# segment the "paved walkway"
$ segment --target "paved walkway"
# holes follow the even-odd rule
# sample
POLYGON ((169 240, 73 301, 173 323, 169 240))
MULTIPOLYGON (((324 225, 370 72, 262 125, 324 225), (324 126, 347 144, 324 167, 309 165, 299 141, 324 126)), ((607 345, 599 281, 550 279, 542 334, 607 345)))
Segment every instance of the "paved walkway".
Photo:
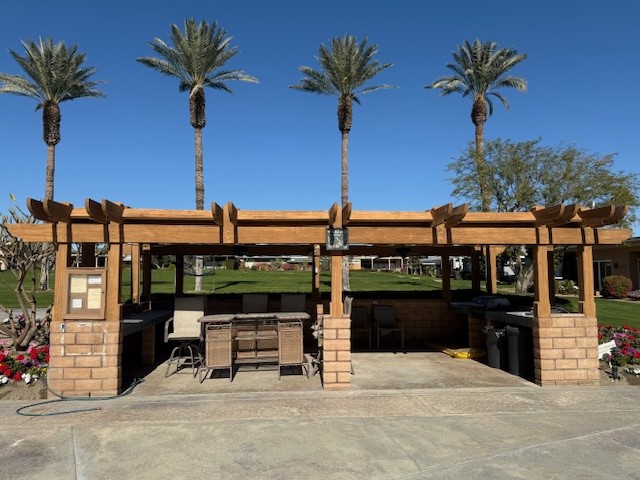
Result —
POLYGON ((92 407, 100 410, 53 416, 24 417, 14 411, 25 403, 0 402, 2 478, 21 479, 233 479, 545 479, 640 478, 640 389, 636 387, 612 387, 541 388, 533 386, 508 387, 386 390, 230 393, 150 396, 133 394, 112 400, 62 402, 29 408, 29 412, 51 413, 92 407))

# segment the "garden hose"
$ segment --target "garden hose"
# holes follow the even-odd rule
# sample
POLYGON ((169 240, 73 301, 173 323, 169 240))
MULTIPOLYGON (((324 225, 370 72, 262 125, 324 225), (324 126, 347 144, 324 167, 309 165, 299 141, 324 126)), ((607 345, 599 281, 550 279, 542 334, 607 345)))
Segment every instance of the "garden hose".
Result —
MULTIPOLYGON (((135 378, 131 385, 126 390, 119 394, 111 396, 94 397, 90 396, 79 397, 73 396, 65 396, 53 390, 47 385, 47 390, 51 393, 59 398, 24 406, 17 409, 16 414, 24 416, 49 416, 92 411, 101 410, 100 407, 81 409, 67 410, 58 412, 34 413, 24 412, 24 410, 34 407, 66 401, 85 401, 108 400, 114 399, 125 396, 131 393, 136 386, 145 380, 141 378, 135 378)), ((43 381, 47 383, 45 378, 43 381)))

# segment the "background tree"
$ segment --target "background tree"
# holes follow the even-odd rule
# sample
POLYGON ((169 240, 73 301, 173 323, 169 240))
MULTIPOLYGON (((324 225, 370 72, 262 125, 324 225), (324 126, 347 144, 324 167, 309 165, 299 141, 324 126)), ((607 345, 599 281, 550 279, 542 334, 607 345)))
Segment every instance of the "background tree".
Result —
MULTIPOLYGON (((630 206, 630 210, 619 226, 628 227, 637 219, 635 211, 640 203, 638 174, 614 170, 614 154, 592 154, 576 146, 561 145, 554 147, 541 145, 541 139, 519 142, 497 139, 487 143, 485 152, 486 188, 490 209, 501 212, 529 211, 534 205, 547 206, 576 203, 589 207, 595 207, 613 204, 630 206)), ((481 187, 476 172, 474 143, 470 142, 462 156, 450 163, 446 169, 452 172, 453 196, 464 199, 477 206, 481 201, 481 187)), ((526 291, 531 277, 530 269, 521 264, 521 249, 515 248, 508 251, 508 255, 515 264, 518 277, 517 288, 519 293, 526 291)))
MULTIPOLYGON (((185 20, 184 34, 177 25, 172 24, 170 38, 173 46, 170 46, 157 37, 149 44, 159 57, 145 57, 136 59, 141 63, 166 75, 179 79, 179 92, 189 92, 190 124, 194 128, 195 142, 195 187, 196 209, 204 210, 204 192, 202 130, 206 126, 205 105, 205 87, 221 90, 232 93, 226 82, 234 80, 257 83, 257 79, 239 70, 222 70, 225 64, 237 54, 237 48, 230 45, 231 38, 223 28, 219 28, 216 22, 210 25, 204 20, 198 23, 193 18, 185 20)), ((202 257, 196 261, 196 291, 202 291, 202 257)))
MULTIPOLYGON (((43 139, 47 146, 47 155, 44 199, 54 200, 55 149, 61 138, 60 128, 61 120, 60 103, 83 97, 104 97, 103 93, 95 88, 102 81, 91 81, 90 77, 95 73, 95 67, 85 67, 86 55, 77 51, 77 45, 67 47, 63 41, 55 44, 51 38, 45 40, 21 42, 26 52, 25 57, 10 49, 9 52, 27 76, 0 73, 0 93, 8 93, 28 97, 37 100, 36 111, 42 109, 43 131, 43 139)), ((50 259, 44 258, 41 272, 40 289, 49 289, 48 264, 50 259)))
POLYGON ((11 346, 19 350, 25 350, 36 334, 40 333, 44 336, 43 343, 48 343, 48 323, 46 319, 37 319, 35 290, 36 286, 35 277, 36 267, 41 264, 43 259, 50 257, 54 251, 54 245, 46 243, 27 243, 13 236, 4 226, 8 223, 36 223, 35 219, 31 216, 27 215, 17 207, 9 209, 9 215, 3 215, 0 227, 0 252, 8 268, 16 278, 16 284, 14 289, 24 321, 22 322, 13 315, 13 311, 0 304, 1 309, 9 314, 8 326, 0 326, 0 333, 9 337, 11 346))
MULTIPOLYGON (((332 39, 329 48, 322 43, 319 47, 319 54, 316 58, 321 68, 318 70, 308 66, 302 66, 298 69, 304 76, 297 85, 291 85, 290 88, 323 95, 333 95, 338 97, 338 106, 337 113, 339 130, 341 134, 341 203, 343 207, 348 203, 348 146, 349 134, 352 127, 353 102, 360 104, 359 95, 383 89, 394 88, 390 85, 384 84, 372 86, 364 85, 382 71, 393 65, 389 63, 381 64, 373 58, 377 52, 377 46, 373 44, 368 46, 366 37, 359 45, 354 36, 346 35, 344 37, 332 39)), ((343 262, 343 290, 350 290, 349 282, 348 257, 344 255, 343 262)))
POLYGON ((439 89, 442 96, 454 93, 460 93, 464 97, 472 97, 473 103, 471 114, 471 119, 475 127, 475 170, 479 180, 480 198, 480 211, 489 211, 490 203, 487 182, 488 177, 485 171, 484 150, 484 137, 483 128, 488 116, 493 113, 492 97, 499 99, 505 107, 509 109, 509 103, 499 90, 503 88, 514 88, 522 92, 526 91, 527 83, 523 78, 508 75, 509 71, 516 65, 526 59, 526 54, 518 54, 516 50, 504 48, 500 49, 494 41, 481 42, 477 40, 472 43, 468 41, 458 47, 458 51, 451 52, 455 62, 447 64, 447 68, 453 71, 454 75, 441 77, 424 87, 439 89))

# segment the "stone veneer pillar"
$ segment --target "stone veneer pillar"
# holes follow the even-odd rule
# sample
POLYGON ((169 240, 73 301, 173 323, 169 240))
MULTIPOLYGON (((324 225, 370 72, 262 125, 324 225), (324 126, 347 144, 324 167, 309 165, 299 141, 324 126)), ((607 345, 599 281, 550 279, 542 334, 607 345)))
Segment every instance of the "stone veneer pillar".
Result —
POLYGON ((555 314, 545 318, 534 318, 533 336, 534 340, 534 362, 536 383, 542 386, 555 385, 599 385, 597 323, 597 318, 578 314, 555 314))
POLYGON ((329 390, 346 390, 350 389, 351 376, 351 322, 350 317, 346 316, 334 317, 326 314, 323 319, 323 352, 322 356, 323 360, 322 370, 323 388, 329 390))
POLYGON ((57 246, 55 281, 55 297, 50 339, 50 361, 47 376, 48 385, 55 393, 66 396, 90 396, 95 397, 116 395, 121 390, 122 372, 121 362, 122 342, 122 326, 119 301, 120 289, 121 244, 110 244, 106 280, 105 313, 106 319, 64 319, 68 292, 67 282, 69 245, 61 242, 57 246))

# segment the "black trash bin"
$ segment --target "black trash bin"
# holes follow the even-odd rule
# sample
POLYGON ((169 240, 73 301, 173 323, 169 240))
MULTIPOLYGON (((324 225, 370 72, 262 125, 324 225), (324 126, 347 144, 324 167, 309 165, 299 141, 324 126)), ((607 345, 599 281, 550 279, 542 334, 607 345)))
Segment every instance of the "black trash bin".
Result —
POLYGON ((508 355, 508 372, 514 375, 522 376, 520 357, 521 353, 520 352, 520 331, 518 327, 506 326, 504 330, 506 335, 508 355))
POLYGON ((506 370, 507 364, 505 329, 497 329, 492 326, 488 326, 483 329, 486 336, 487 350, 487 362, 490 367, 506 370))
POLYGON ((507 341, 509 373, 525 378, 531 378, 534 374, 533 351, 533 338, 531 328, 522 327, 506 326, 505 331, 507 341))

